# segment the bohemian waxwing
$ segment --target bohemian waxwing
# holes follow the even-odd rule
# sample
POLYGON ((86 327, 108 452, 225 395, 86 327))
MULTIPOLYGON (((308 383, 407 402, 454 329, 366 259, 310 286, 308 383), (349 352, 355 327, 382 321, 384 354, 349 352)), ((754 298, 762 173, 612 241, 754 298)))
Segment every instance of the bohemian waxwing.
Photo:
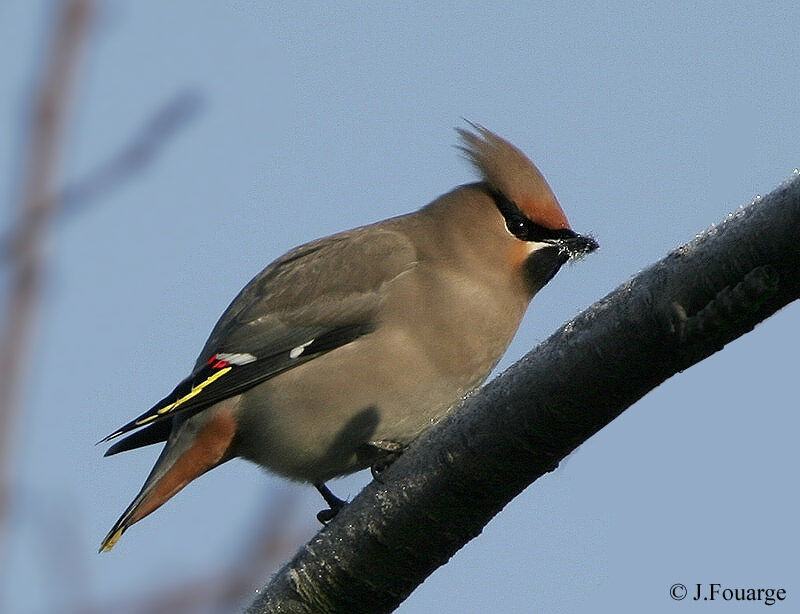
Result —
POLYGON ((239 293, 216 324, 191 374, 153 408, 101 440, 108 441, 144 426, 108 449, 107 455, 167 441, 143 487, 102 542, 101 551, 109 551, 127 528, 155 510, 192 480, 233 457, 243 457, 286 477, 315 484, 331 508, 320 513, 321 520, 330 519, 342 504, 324 485, 327 480, 388 461, 486 378, 508 346, 533 295, 547 283, 567 260, 594 251, 597 242, 572 231, 560 206, 542 175, 519 149, 479 125, 471 132, 459 129, 464 154, 480 174, 481 181, 457 187, 416 212, 337 234, 295 248, 266 267, 239 293))

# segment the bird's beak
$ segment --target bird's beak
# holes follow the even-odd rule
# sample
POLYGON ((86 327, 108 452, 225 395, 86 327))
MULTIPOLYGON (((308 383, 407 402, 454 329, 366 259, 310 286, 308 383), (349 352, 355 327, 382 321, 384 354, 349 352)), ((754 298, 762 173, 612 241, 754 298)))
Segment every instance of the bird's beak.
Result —
POLYGON ((579 259, 596 250, 600 246, 593 237, 581 235, 573 232, 572 236, 556 239, 548 242, 558 247, 560 252, 568 257, 569 260, 579 259))

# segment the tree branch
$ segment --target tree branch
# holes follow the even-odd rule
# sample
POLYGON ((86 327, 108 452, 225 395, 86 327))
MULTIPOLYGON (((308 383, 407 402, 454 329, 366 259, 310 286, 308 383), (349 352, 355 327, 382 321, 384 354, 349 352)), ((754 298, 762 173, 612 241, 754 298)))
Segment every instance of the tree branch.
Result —
POLYGON ((459 409, 422 435, 382 476, 383 483, 372 482, 278 572, 247 611, 251 614, 266 612, 388 612, 394 610, 424 579, 479 533, 489 520, 520 492, 641 397, 668 378, 713 354, 800 295, 800 177, 795 176, 769 195, 709 230, 641 273, 577 316, 499 377, 463 402, 459 409))

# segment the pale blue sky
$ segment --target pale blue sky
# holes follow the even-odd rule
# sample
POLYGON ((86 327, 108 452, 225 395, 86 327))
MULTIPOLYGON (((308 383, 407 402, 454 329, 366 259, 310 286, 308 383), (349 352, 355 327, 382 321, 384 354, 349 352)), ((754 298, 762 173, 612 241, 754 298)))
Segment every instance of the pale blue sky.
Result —
MULTIPOLYGON (((159 399, 188 372, 215 320, 241 286, 276 256, 306 240, 415 209, 473 175, 452 145, 462 117, 482 123, 525 150, 548 178, 576 231, 595 234, 602 249, 574 266, 567 266, 537 298, 501 366, 507 366, 583 308, 737 207, 774 188, 800 164, 800 49, 796 3, 578 3, 571 8, 533 3, 349 3, 335 10, 314 3, 105 1, 94 29, 68 136, 64 181, 80 177, 121 147, 156 108, 187 86, 203 95, 203 113, 170 141, 152 167, 55 231, 53 259, 19 434, 16 477, 20 494, 0 583, 0 609, 16 613, 53 612, 90 599, 107 604, 209 572, 236 554, 266 496, 300 493, 294 549, 312 532, 321 500, 311 488, 290 484, 237 460, 200 479, 128 533, 110 555, 94 554, 100 539, 136 492, 158 454, 155 448, 106 459, 94 442, 159 399), (52 561, 52 549, 71 542, 69 574, 52 561)), ((796 432, 800 429, 796 386, 799 309, 794 304, 718 354, 654 390, 506 508, 483 533, 413 593, 400 612, 673 612, 693 606, 670 601, 669 585, 720 582, 728 586, 785 587, 792 602, 800 599, 796 432)), ((6 227, 19 168, 21 127, 51 2, 13 0, 0 4, 0 123, 0 222, 6 227)), ((353 497, 368 478, 363 474, 332 484, 339 496, 353 497)))

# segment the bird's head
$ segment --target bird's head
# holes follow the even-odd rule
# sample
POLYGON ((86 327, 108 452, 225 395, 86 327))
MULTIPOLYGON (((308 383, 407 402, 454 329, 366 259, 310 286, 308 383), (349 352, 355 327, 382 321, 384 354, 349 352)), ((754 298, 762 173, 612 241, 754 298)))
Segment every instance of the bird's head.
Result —
POLYGON ((597 249, 598 243, 591 237, 578 234, 571 229, 568 220, 546 180, 534 164, 515 146, 480 125, 470 123, 472 131, 457 129, 462 141, 459 147, 480 175, 483 187, 491 199, 496 210, 491 213, 504 227, 507 234, 508 252, 512 265, 522 265, 534 291, 546 284, 567 260, 579 258, 597 249))

